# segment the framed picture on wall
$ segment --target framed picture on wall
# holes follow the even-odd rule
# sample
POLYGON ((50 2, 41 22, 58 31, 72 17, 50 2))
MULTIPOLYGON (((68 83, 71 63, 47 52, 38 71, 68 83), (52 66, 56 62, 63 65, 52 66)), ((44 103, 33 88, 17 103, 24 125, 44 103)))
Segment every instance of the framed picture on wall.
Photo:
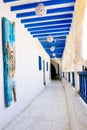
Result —
POLYGON ((3 53, 3 62, 4 70, 3 68, 4 72, 4 91, 5 105, 6 107, 10 106, 12 100, 14 99, 15 102, 16 100, 16 92, 15 88, 16 86, 15 79, 16 63, 15 47, 15 25, 14 21, 12 24, 7 18, 3 17, 2 20, 2 37, 3 53))

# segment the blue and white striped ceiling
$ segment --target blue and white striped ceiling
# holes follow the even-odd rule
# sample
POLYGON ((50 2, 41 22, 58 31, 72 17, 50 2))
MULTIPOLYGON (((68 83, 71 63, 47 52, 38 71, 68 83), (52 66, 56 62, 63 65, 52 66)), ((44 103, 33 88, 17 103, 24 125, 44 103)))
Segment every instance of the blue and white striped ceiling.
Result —
POLYGON ((67 35, 68 35, 70 30, 71 30, 73 20, 73 16, 75 5, 76 0, 40 0, 42 1, 38 0, 3 0, 3 2, 7 3, 11 2, 10 7, 11 5, 10 9, 11 11, 16 13, 16 16, 19 20, 20 19, 21 24, 24 24, 24 28, 33 35, 34 38, 38 38, 38 39, 43 47, 52 59, 53 58, 52 53, 55 53, 57 58, 62 58, 63 53, 64 51, 66 40, 67 35), (45 5, 47 9, 47 13, 46 16, 40 17, 36 16, 35 11, 36 6, 41 2, 45 5), (50 43, 46 40, 48 35, 52 35, 54 37, 54 41, 50 43), (55 46, 55 48, 54 52, 51 52, 50 49, 53 46, 55 46))

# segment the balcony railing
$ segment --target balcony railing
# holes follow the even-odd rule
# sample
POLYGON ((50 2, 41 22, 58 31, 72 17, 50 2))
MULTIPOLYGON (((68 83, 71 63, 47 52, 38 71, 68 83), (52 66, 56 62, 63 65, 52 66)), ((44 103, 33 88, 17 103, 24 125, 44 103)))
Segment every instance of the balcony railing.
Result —
POLYGON ((70 72, 68 72, 68 80, 70 83, 70 72))
POLYGON ((76 73, 72 72, 72 86, 75 87, 75 74, 76 73))
POLYGON ((79 93, 80 95, 87 104, 87 72, 83 72, 85 71, 81 72, 78 72, 79 76, 79 82, 80 86, 79 93))

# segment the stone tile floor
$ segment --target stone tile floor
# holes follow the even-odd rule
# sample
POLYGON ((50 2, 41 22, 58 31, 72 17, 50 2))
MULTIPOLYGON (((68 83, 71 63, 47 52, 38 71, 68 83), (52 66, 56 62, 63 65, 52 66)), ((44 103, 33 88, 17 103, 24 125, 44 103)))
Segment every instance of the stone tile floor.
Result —
POLYGON ((7 125, 4 129, 5 130, 70 130, 70 124, 68 115, 67 106, 66 98, 63 86, 61 82, 59 81, 52 81, 51 84, 49 84, 42 94, 35 99, 27 108, 27 109, 18 116, 7 125))

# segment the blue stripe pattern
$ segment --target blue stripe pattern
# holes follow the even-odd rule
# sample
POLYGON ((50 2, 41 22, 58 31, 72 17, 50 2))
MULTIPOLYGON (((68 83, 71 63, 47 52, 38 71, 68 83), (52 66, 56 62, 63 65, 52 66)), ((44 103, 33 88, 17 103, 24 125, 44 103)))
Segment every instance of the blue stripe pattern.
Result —
POLYGON ((39 27, 29 28, 28 26, 28 30, 29 32, 32 31, 43 30, 50 29, 54 28, 53 29, 66 28, 72 27, 71 26, 71 24, 66 24, 64 25, 51 25, 53 26, 48 25, 47 27, 39 27))
MULTIPOLYGON (((55 45, 56 49, 55 49, 56 56, 57 58, 61 58, 63 54, 65 46, 67 36, 69 33, 71 28, 73 16, 73 13, 75 9, 75 4, 76 0, 47 0, 42 2, 47 8, 47 15, 42 17, 36 16, 35 9, 40 2, 41 1, 36 2, 32 2, 32 3, 26 1, 23 5, 20 0, 20 4, 14 4, 14 5, 10 7, 10 9, 13 13, 14 10, 16 13, 16 17, 20 19, 20 21, 24 26, 24 27, 33 37, 38 38, 39 41, 51 58, 54 58, 51 53, 50 51, 50 47, 53 45, 55 45), (49 34, 53 36, 54 40, 53 42, 49 43, 47 41, 47 37, 49 34), (57 49, 60 49, 61 55, 60 53, 56 51, 57 49), (27 10, 25 9, 29 9, 29 11, 27 10), (61 51, 62 48, 63 51, 61 51)), ((2 0, 5 2, 14 2, 17 0, 2 0)))
MULTIPOLYGON (((62 35, 60 36, 70 34, 67 32, 63 33, 54 33, 50 35, 54 36, 58 35, 56 36, 62 35)), ((46 37, 50 34, 44 34, 42 35, 33 35, 33 37, 45 37, 46 35, 46 37)))
POLYGON ((72 19, 68 19, 70 20, 61 20, 49 22, 43 22, 39 23, 27 24, 23 25, 27 28, 27 27, 31 27, 38 26, 36 27, 46 25, 59 24, 65 24, 73 22, 72 21, 72 19))
MULTIPOLYGON (((74 6, 70 6, 68 7, 64 7, 60 8, 50 9, 47 10, 47 14, 59 13, 62 12, 60 13, 64 12, 68 12, 69 14, 70 11, 74 11, 74 6)), ((24 17, 35 16, 36 15, 35 12, 32 11, 32 12, 19 13, 15 16, 18 18, 24 17)), ((45 17, 41 18, 37 17, 39 18, 36 19, 43 19, 45 17)))
MULTIPOLYGON (((11 7, 11 11, 15 11, 27 9, 31 8, 35 8, 40 2, 37 2, 33 3, 25 4, 13 6, 11 7)), ((53 5, 63 4, 70 3, 74 3, 76 1, 74 0, 52 0, 50 1, 43 1, 43 4, 46 6, 52 6, 50 5, 54 6, 53 5)))
POLYGON ((68 18, 72 18, 74 16, 71 14, 61 14, 63 15, 59 15, 49 16, 41 18, 34 18, 28 19, 30 18, 26 19, 22 19, 21 22, 22 23, 33 22, 37 22, 38 21, 39 22, 47 20, 60 19, 68 18))
POLYGON ((66 31, 69 32, 70 30, 70 28, 67 28, 63 29, 59 29, 53 30, 55 29, 51 30, 41 31, 34 31, 32 32, 31 30, 31 34, 44 34, 42 33, 46 34, 44 33, 56 32, 61 32, 62 30, 62 32, 66 31))
MULTIPOLYGON (((61 53, 62 55, 64 48, 57 48, 59 49, 55 49, 54 53, 61 53)), ((44 49, 48 52, 47 53, 51 54, 52 52, 48 49, 44 49)))
MULTIPOLYGON (((62 54, 56 54, 56 58, 62 58, 62 54)), ((53 57, 51 53, 50 55, 50 58, 55 58, 54 55, 53 57)))
MULTIPOLYGON (((54 36, 55 40, 60 39, 66 40, 66 36, 54 36)), ((37 38, 41 41, 42 40, 46 41, 46 38, 37 38)))

